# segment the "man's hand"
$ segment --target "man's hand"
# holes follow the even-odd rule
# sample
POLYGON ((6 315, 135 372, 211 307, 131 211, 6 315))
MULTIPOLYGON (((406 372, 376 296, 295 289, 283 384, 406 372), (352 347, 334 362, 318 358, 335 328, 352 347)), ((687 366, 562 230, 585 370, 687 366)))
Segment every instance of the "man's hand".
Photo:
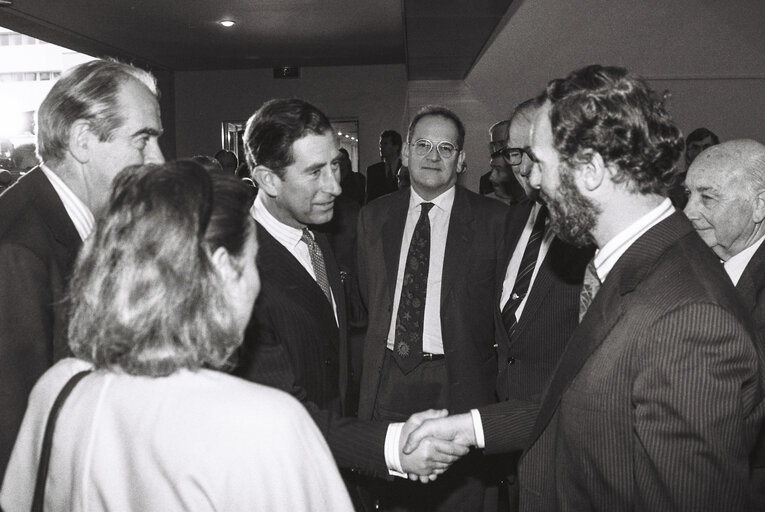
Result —
MULTIPOLYGON (((453 447, 461 447, 460 452, 464 455, 470 447, 477 444, 471 413, 465 413, 460 415, 446 416, 442 414, 437 416, 431 415, 429 419, 420 422, 421 424, 417 429, 410 433, 402 451, 404 457, 419 450, 423 443, 434 442, 445 443, 453 447)), ((406 431, 406 426, 402 434, 402 442, 406 431)))
POLYGON ((418 428, 431 421, 446 417, 448 413, 446 410, 431 410, 414 414, 409 418, 402 429, 400 441, 401 451, 400 457, 402 469, 408 474, 411 480, 418 480, 424 483, 435 480, 438 476, 448 469, 451 464, 469 451, 469 446, 456 443, 451 440, 447 440, 423 436, 418 437, 417 445, 404 452, 403 444, 411 438, 412 432, 419 432, 418 428))

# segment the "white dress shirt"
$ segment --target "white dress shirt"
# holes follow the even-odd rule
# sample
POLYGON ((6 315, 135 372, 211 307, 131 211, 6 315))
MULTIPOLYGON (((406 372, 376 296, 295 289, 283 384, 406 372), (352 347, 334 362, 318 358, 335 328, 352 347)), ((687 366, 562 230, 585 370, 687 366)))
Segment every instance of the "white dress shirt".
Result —
POLYGON ((423 352, 438 354, 444 354, 441 328, 440 311, 442 276, 446 242, 450 217, 455 195, 455 187, 453 186, 431 201, 424 200, 412 188, 400 251, 391 321, 387 341, 387 348, 393 350, 395 343, 395 330, 404 274, 410 244, 417 223, 419 219, 422 202, 429 202, 434 204, 428 214, 430 222, 430 250, 423 330, 423 352))
MULTIPOLYGON (((499 307, 501 311, 510 298, 525 250, 541 207, 540 203, 535 203, 513 253, 505 275, 499 307)), ((543 261, 554 237, 553 231, 549 229, 549 216, 545 224, 546 226, 545 231, 532 275, 527 294, 522 300, 515 312, 516 321, 519 321, 541 264, 543 261)))
POLYGON ((61 200, 68 215, 72 221, 80 237, 83 241, 88 237, 93 230, 95 225, 95 219, 93 214, 89 209, 59 177, 44 164, 41 164, 40 167, 61 200))
POLYGON ((724 264, 724 268, 735 286, 737 284, 750 261, 765 239, 765 235, 749 247, 727 260, 724 264))
MULTIPOLYGON (((258 194, 255 199, 250 211, 253 218, 271 235, 283 246, 287 249, 306 270, 315 281, 316 279, 308 247, 301 239, 303 234, 302 230, 287 225, 281 222, 272 215, 267 209, 262 199, 261 194, 258 194)), ((338 325, 337 312, 337 308, 334 295, 330 288, 332 296, 332 304, 336 322, 338 325)))

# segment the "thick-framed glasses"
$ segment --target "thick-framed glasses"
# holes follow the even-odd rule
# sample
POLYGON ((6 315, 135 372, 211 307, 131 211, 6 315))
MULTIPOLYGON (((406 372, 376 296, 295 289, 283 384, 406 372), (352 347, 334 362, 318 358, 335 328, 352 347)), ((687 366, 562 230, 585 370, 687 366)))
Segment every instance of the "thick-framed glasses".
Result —
POLYGON ((536 162, 536 160, 531 152, 528 148, 518 148, 506 147, 497 151, 496 151, 491 154, 491 158, 503 157, 509 165, 520 165, 524 154, 528 155, 532 162, 536 162))
POLYGON ((459 152, 458 148, 450 142, 446 141, 441 141, 436 143, 427 139, 419 139, 410 144, 414 149, 415 154, 421 157, 427 156, 433 150, 434 146, 442 159, 449 159, 459 152))

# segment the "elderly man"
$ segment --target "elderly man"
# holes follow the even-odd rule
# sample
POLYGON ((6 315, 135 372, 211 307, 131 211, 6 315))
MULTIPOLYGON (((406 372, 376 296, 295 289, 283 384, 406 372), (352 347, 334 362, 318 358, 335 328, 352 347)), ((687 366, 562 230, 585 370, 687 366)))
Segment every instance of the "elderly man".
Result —
POLYGON ((516 204, 525 200, 526 196, 524 190, 507 159, 503 157, 508 146, 509 129, 511 120, 504 120, 496 123, 489 128, 490 141, 489 145, 491 170, 489 175, 492 191, 488 196, 499 200, 509 205, 516 204))
POLYGON ((340 468, 357 470, 365 474, 386 477, 390 469, 421 475, 426 480, 438 468, 445 469, 454 458, 449 454, 441 456, 427 450, 401 458, 399 445, 384 446, 387 438, 400 440, 400 431, 409 432, 418 422, 416 415, 408 424, 364 421, 351 417, 349 398, 349 350, 346 325, 346 307, 339 269, 326 236, 312 228, 332 220, 336 198, 341 194, 339 178, 342 155, 329 119, 313 105, 298 99, 277 99, 266 102, 248 121, 244 139, 247 161, 260 190, 251 209, 257 228, 259 250, 258 261, 261 278, 261 292, 255 304, 235 373, 242 377, 289 392, 304 404, 324 435, 340 468))
POLYGON ((113 177, 127 165, 164 162, 157 140, 162 131, 155 78, 147 72, 119 62, 96 60, 72 68, 59 79, 40 106, 38 113, 38 151, 43 163, 28 173, 0 197, 0 408, 3 412, 0 422, 0 470, 4 470, 26 407, 27 397, 37 378, 55 362, 68 354, 64 293, 78 249, 107 203, 113 177))
MULTIPOLYGON (((733 140, 705 149, 691 164, 685 181, 690 197, 685 212, 700 236, 724 263, 724 268, 752 317, 757 336, 765 336, 765 247, 762 242, 765 238, 765 146, 752 140, 733 140)), ((754 473, 761 497, 765 497, 765 429, 761 430, 758 452, 753 461, 754 473)))
MULTIPOLYGON (((430 105, 417 112, 410 123, 403 153, 404 163, 410 169, 411 187, 374 201, 360 211, 358 232, 360 289, 370 315, 364 347, 359 413, 360 418, 401 421, 416 411, 434 408, 460 412, 495 401, 495 291, 502 279, 501 265, 509 208, 498 201, 482 197, 455 184, 464 159, 465 128, 457 115, 449 109, 430 105)), ((476 468, 476 460, 466 461, 426 487, 400 481, 381 492, 379 507, 383 510, 479 510, 484 505, 484 481, 476 468)))
MULTIPOLYGON (((750 322, 717 258, 708 249, 683 214, 676 212, 665 196, 683 145, 678 130, 645 82, 621 68, 591 66, 549 83, 533 126, 531 152, 537 161, 529 179, 550 208, 552 229, 562 238, 581 246, 593 241, 599 249, 585 275, 580 304, 581 322, 572 335, 538 408, 508 405, 422 426, 445 436, 447 430, 457 438, 493 452, 525 448, 519 463, 520 509, 538 511, 571 510, 748 510, 751 505, 748 458, 763 415, 762 350, 745 326, 750 322)), ((418 431, 409 440, 416 445, 418 431)))

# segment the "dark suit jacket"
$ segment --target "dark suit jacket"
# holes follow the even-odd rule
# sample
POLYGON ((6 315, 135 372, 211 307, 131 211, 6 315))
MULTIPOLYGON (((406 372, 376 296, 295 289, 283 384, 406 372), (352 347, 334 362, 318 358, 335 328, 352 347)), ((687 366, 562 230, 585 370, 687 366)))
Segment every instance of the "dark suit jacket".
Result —
POLYGON ((344 417, 345 395, 347 390, 349 359, 345 326, 345 302, 337 265, 324 235, 317 232, 315 238, 323 252, 329 280, 336 303, 339 323, 343 328, 339 329, 331 306, 316 282, 289 251, 258 224, 257 231, 259 246, 258 259, 261 287, 239 356, 235 373, 252 381, 272 386, 290 393, 304 404, 323 433, 339 466, 382 476, 388 475, 384 457, 384 440, 388 426, 344 417))
MULTIPOLYGON (((736 285, 736 289, 746 308, 751 315, 756 335, 765 340, 765 244, 762 244, 752 257, 736 285)), ((761 479, 765 478, 765 423, 761 428, 756 451, 753 458, 753 466, 760 468, 758 474, 761 479)), ((761 489, 765 492, 765 483, 760 483, 761 489)))
MULTIPOLYGON (((556 237, 552 241, 533 281, 523 311, 514 331, 513 340, 509 339, 502 319, 500 307, 495 310, 499 372, 496 391, 501 401, 512 399, 538 403, 571 334, 578 325, 579 299, 585 267, 594 254, 594 247, 578 248, 564 242, 556 237)), ((516 241, 527 221, 531 204, 523 203, 513 207, 513 220, 506 238, 511 241, 516 241)), ((512 256, 511 250, 504 265, 506 269, 512 256)), ((502 296, 501 282, 496 295, 502 296)))
POLYGON ((56 361, 70 354, 67 343, 66 313, 63 300, 69 278, 81 240, 60 199, 42 171, 36 167, 0 196, 0 412, 0 480, 4 471, 26 408, 28 396, 36 380, 56 361))
MULTIPOLYGON (((457 413, 495 401, 496 353, 493 346, 495 334, 494 310, 497 306, 495 292, 497 280, 504 277, 500 264, 504 261, 504 234, 510 210, 504 205, 457 186, 448 230, 442 276, 441 301, 441 325, 449 384, 450 412, 457 413)), ((372 419, 380 382, 382 365, 391 318, 401 244, 411 192, 407 188, 364 206, 360 214, 358 235, 359 253, 358 263, 361 292, 369 314, 361 381, 359 418, 372 419)))
POLYGON ((366 171, 366 204, 372 200, 398 190, 397 176, 388 177, 386 174, 386 167, 385 162, 379 162, 368 167, 366 171))
POLYGON ((676 213, 649 230, 627 250, 614 267, 570 340, 545 395, 526 443, 519 437, 529 416, 519 408, 484 419, 487 451, 526 444, 527 448, 519 462, 520 510, 746 510, 750 500, 748 456, 763 414, 762 349, 750 336, 747 316, 717 258, 708 249, 682 214, 676 213))

